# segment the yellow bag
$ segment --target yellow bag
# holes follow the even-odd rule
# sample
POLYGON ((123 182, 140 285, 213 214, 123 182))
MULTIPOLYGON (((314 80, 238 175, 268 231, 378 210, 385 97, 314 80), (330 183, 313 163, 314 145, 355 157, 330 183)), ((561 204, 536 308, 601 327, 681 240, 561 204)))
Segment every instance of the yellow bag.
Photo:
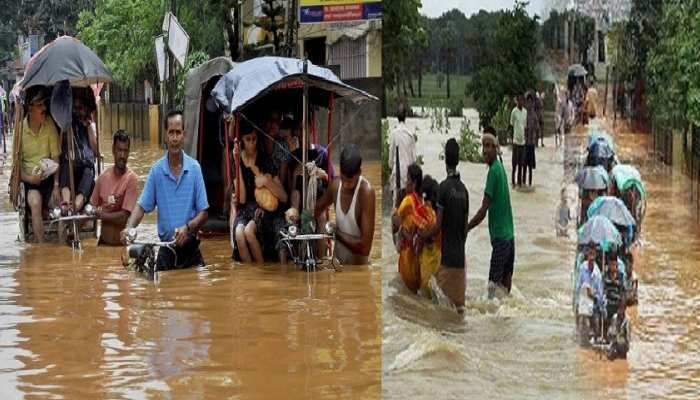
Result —
POLYGON ((275 211, 277 209, 279 201, 269 188, 265 187, 255 188, 255 198, 258 205, 266 211, 271 212, 275 211))
MULTIPOLYGON (((278 208, 279 202, 277 198, 269 188, 265 187, 256 187, 254 193, 257 204, 264 210, 269 212, 273 212, 278 208)), ((270 174, 263 174, 256 165, 252 165, 254 166, 250 167, 253 173, 256 177, 265 175, 271 180, 270 174)), ((247 166, 245 159, 242 159, 242 162, 247 166)))

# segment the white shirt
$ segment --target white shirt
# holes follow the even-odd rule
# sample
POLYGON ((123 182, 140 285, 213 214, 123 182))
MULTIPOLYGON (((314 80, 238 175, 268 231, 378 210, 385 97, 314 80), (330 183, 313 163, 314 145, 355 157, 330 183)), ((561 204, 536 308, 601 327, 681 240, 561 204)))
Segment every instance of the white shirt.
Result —
MULTIPOLYGON (((390 186, 393 192, 396 192, 396 154, 398 145, 398 154, 400 166, 400 182, 401 188, 405 188, 407 177, 407 172, 408 166, 416 162, 415 139, 405 124, 400 121, 398 125, 390 134, 389 163, 391 170, 390 186)), ((394 200, 397 194, 398 193, 394 193, 394 200)))
POLYGON ((525 129, 527 118, 527 111, 525 107, 523 107, 520 110, 517 106, 512 109, 510 120, 510 125, 513 126, 514 132, 513 139, 513 143, 517 145, 525 145, 525 129))

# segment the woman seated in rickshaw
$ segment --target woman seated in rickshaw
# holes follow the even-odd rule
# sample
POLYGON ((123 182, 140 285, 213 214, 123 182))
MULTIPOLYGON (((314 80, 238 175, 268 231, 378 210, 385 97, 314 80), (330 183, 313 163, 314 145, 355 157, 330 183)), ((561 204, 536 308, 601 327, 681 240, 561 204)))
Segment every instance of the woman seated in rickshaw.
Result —
POLYGON ((44 87, 34 87, 27 90, 27 99, 29 99, 27 109, 27 118, 23 120, 22 135, 20 152, 21 160, 21 172, 20 178, 25 184, 27 202, 31 215, 33 234, 36 242, 43 242, 43 211, 49 207, 50 203, 58 202, 60 198, 59 183, 60 173, 57 169, 60 154, 59 137, 54 123, 48 111, 48 101, 51 93, 44 87))
MULTIPOLYGON (((287 195, 278 177, 270 174, 272 161, 260 147, 257 133, 254 128, 245 122, 241 122, 240 132, 243 148, 240 154, 240 162, 237 170, 240 181, 240 188, 235 188, 238 196, 233 224, 235 234, 236 246, 233 257, 245 263, 255 262, 262 263, 265 259, 265 249, 277 248, 277 242, 271 243, 269 232, 275 233, 273 224, 279 225, 279 221, 282 217, 280 203, 287 202, 287 195)), ((239 145, 236 141, 234 145, 234 159, 239 150, 239 145)))
POLYGON ((72 124, 74 153, 73 170, 75 193, 74 204, 70 202, 71 197, 70 164, 68 160, 68 147, 69 137, 67 132, 63 137, 61 163, 61 180, 60 184, 62 196, 61 212, 63 216, 80 212, 91 195, 95 184, 95 164, 97 152, 97 136, 95 124, 92 120, 92 115, 96 108, 94 98, 90 89, 73 88, 73 119, 72 124))

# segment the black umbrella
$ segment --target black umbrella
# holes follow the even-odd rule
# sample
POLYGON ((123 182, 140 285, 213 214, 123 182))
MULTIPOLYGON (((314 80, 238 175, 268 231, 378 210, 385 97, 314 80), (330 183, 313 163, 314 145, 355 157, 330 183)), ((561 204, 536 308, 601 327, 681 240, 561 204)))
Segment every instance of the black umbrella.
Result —
POLYGON ((53 88, 51 97, 50 108, 51 115, 54 120, 60 129, 61 132, 67 131, 71 124, 72 120, 72 107, 73 103, 72 94, 72 90, 68 81, 64 80, 56 84, 53 88))
POLYGON ((96 54, 77 39, 67 36, 61 36, 45 46, 32 57, 26 68, 21 87, 25 90, 30 87, 38 85, 51 86, 61 81, 68 80, 71 86, 79 86, 84 87, 97 82, 112 82, 112 74, 96 54))

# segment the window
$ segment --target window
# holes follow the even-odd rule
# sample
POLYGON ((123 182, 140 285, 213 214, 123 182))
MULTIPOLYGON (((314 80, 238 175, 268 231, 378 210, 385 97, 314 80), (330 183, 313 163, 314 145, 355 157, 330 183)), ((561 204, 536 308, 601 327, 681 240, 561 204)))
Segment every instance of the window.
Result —
POLYGON ((340 65, 340 76, 341 80, 363 78, 367 77, 367 34, 355 40, 345 37, 340 38, 337 42, 330 46, 330 51, 329 64, 334 65, 340 65))

